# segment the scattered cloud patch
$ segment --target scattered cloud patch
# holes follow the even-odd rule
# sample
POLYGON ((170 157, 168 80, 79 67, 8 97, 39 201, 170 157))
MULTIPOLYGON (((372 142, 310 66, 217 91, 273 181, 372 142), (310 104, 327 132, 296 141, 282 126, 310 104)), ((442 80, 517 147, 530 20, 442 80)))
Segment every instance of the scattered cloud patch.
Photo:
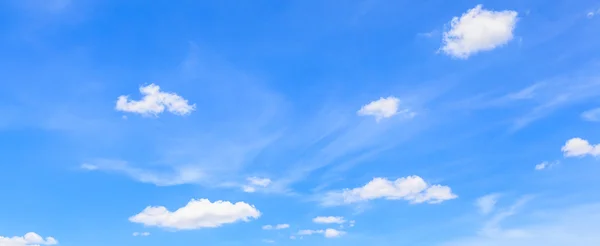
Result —
POLYGON ((399 114, 404 116, 407 118, 413 118, 415 115, 415 113, 408 109, 400 109, 400 101, 398 98, 390 96, 391 97, 384 98, 382 97, 379 99, 363 106, 361 108, 357 113, 360 116, 373 116, 378 122, 383 119, 392 117, 399 114))
POLYGON ((493 211, 497 203, 499 196, 499 194, 490 194, 479 198, 476 201, 476 205, 478 208, 480 213, 483 214, 488 214, 493 211))
POLYGON ((277 230, 286 229, 290 227, 290 225, 288 224, 278 224, 276 225, 265 225, 261 228, 264 230, 277 230))
POLYGON ((483 5, 478 5, 474 8, 469 10, 460 17, 454 17, 450 23, 450 29, 443 34, 443 45, 440 50, 447 54, 455 58, 465 59, 474 54, 483 51, 489 51, 506 44, 513 39, 513 34, 517 21, 518 12, 509 10, 501 11, 494 11, 483 9, 483 5))
POLYGON ((194 104, 189 104, 187 100, 180 96, 174 93, 162 92, 159 86, 154 84, 151 84, 146 86, 141 86, 139 90, 143 97, 142 99, 138 101, 129 99, 129 96, 123 95, 118 97, 116 105, 116 110, 125 112, 141 114, 142 115, 151 115, 156 116, 164 112, 165 110, 176 115, 187 115, 196 109, 194 104))
POLYGON ((98 160, 93 164, 85 163, 80 166, 80 168, 88 171, 99 171, 120 173, 128 176, 140 182, 153 184, 159 186, 170 186, 186 184, 192 184, 199 183, 205 175, 201 170, 195 167, 182 166, 180 167, 173 167, 172 170, 167 171, 163 170, 159 171, 139 168, 131 166, 127 162, 118 160, 98 160))
POLYGON ((143 237, 150 236, 150 233, 148 232, 134 232, 132 235, 135 237, 143 237))
POLYGON ((596 157, 600 155, 600 144, 592 145, 586 140, 579 138, 573 138, 568 140, 565 144, 561 149, 565 157, 577 157, 592 156, 596 157))
POLYGON ((320 216, 318 217, 313 218, 313 222, 319 224, 342 224, 346 222, 343 217, 327 216, 328 217, 320 216))
POLYGON ((213 203, 207 199, 202 199, 196 200, 192 199, 187 205, 172 212, 162 206, 150 206, 146 208, 140 213, 129 218, 132 223, 139 223, 148 226, 152 226, 180 230, 189 230, 205 228, 212 228, 219 227, 225 224, 234 223, 240 221, 248 222, 252 219, 258 219, 262 214, 252 205, 242 202, 232 203, 228 201, 217 201, 213 203))
POLYGON ((29 246, 50 245, 57 245, 58 241, 55 238, 51 237, 42 238, 41 236, 33 232, 29 232, 22 236, 6 237, 0 236, 0 246, 29 246))
POLYGON ((593 122, 600 122, 600 108, 595 108, 597 109, 593 109, 583 112, 581 115, 582 119, 593 122))
POLYGON ((265 243, 272 244, 276 242, 273 240, 268 239, 264 239, 263 242, 265 243))
POLYGON ((593 11, 589 11, 586 15, 588 18, 592 18, 598 15, 600 15, 600 9, 593 11))
POLYGON ((248 179, 247 177, 248 184, 243 186, 242 189, 244 192, 251 193, 256 192, 257 188, 264 188, 270 185, 272 182, 271 180, 267 178, 249 177, 248 179))
POLYGON ((296 234, 306 236, 316 234, 321 234, 325 236, 323 237, 330 238, 334 238, 339 237, 346 234, 346 232, 330 228, 323 230, 301 230, 296 234))
POLYGON ((547 162, 549 161, 543 161, 535 166, 535 170, 538 171, 545 170, 553 167, 554 166, 559 164, 559 161, 547 162))
POLYGON ((395 180, 389 180, 385 178, 375 178, 364 186, 352 189, 345 189, 341 191, 335 191, 327 193, 322 203, 324 206, 331 206, 361 202, 378 199, 397 200, 406 200, 412 203, 422 203, 426 202, 431 204, 440 203, 444 201, 458 198, 452 191, 450 187, 439 185, 431 185, 427 183, 419 176, 409 176, 404 178, 399 178, 395 180))
POLYGON ((98 167, 94 165, 86 163, 83 164, 79 167, 82 169, 91 171, 99 169, 98 168, 98 167))

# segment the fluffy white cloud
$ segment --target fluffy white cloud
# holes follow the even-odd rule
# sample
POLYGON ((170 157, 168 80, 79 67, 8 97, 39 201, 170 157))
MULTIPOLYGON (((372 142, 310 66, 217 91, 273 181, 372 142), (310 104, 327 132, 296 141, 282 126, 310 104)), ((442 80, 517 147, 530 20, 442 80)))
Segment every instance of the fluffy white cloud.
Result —
POLYGON ((296 234, 304 236, 305 235, 322 234, 327 238, 332 238, 339 237, 345 234, 346 234, 346 232, 330 228, 323 230, 301 230, 296 234))
POLYGON ((138 236, 145 237, 150 235, 150 233, 148 232, 134 232, 132 235, 136 237, 138 236))
POLYGON ((314 223, 323 224, 342 224, 346 222, 343 217, 327 216, 328 217, 320 216, 319 217, 315 217, 313 220, 314 223))
POLYGON ((272 181, 270 179, 266 178, 253 177, 249 177, 248 179, 247 177, 248 184, 241 187, 244 192, 250 193, 257 192, 255 191, 259 188, 264 188, 270 185, 272 181))
POLYGON ((568 140, 565 144, 561 149, 565 157, 581 157, 589 155, 595 157, 600 156, 600 144, 592 145, 586 140, 579 138, 573 138, 568 140))
POLYGON ((583 112, 581 116, 584 120, 589 121, 596 122, 600 122, 600 108, 595 108, 597 109, 593 109, 583 112))
POLYGON ((341 191, 336 191, 327 193, 323 201, 323 205, 329 206, 354 203, 359 202, 377 199, 399 200, 401 199, 409 201, 412 203, 440 203, 444 201, 457 198, 457 195, 453 194, 450 187, 438 185, 431 185, 427 183, 419 176, 409 176, 404 178, 399 178, 393 181, 383 178, 375 178, 364 186, 352 189, 345 189, 341 191))
POLYGON ((454 17, 450 23, 450 28, 443 36, 443 45, 441 49, 444 53, 454 57, 465 59, 471 55, 481 51, 491 50, 507 43, 513 39, 513 31, 516 25, 518 12, 512 11, 493 11, 483 9, 482 5, 478 5, 474 8, 469 10, 460 17, 454 17))
POLYGON ((189 104, 187 100, 180 96, 174 93, 162 92, 161 93, 159 85, 151 84, 146 86, 141 86, 139 90, 143 97, 140 101, 130 100, 128 96, 123 95, 119 96, 116 105, 116 109, 120 111, 140 114, 145 115, 157 115, 164 112, 166 110, 171 113, 178 115, 186 115, 195 110, 195 104, 189 104))
POLYGON ((587 13, 587 17, 589 18, 592 18, 597 15, 600 15, 600 9, 594 11, 590 11, 587 13))
POLYGON ((58 241, 52 237, 43 238, 39 235, 33 232, 30 232, 21 237, 16 236, 14 237, 6 237, 0 236, 0 246, 29 246, 50 245, 54 245, 58 244, 58 241))
POLYGON ((261 228, 264 230, 278 230, 285 229, 290 227, 289 224, 278 224, 274 226, 272 225, 265 225, 261 228))
POLYGON ((477 199, 476 204, 481 214, 488 214, 494 210, 496 204, 499 197, 499 194, 491 194, 484 196, 477 199))
POLYGON ((143 224, 147 226, 153 226, 181 230, 187 230, 205 228, 211 228, 218 227, 224 224, 233 223, 240 221, 247 221, 258 218, 262 215, 254 206, 243 202, 232 203, 228 201, 221 201, 211 202, 207 199, 196 200, 192 199, 187 205, 172 212, 162 206, 155 207, 151 206, 147 207, 140 213, 129 218, 131 222, 143 224))
POLYGON ((400 110, 400 101, 398 98, 389 96, 391 97, 383 98, 383 97, 366 105, 362 106, 360 110, 356 113, 360 116, 374 116, 377 122, 385 118, 389 118, 395 115, 400 114, 408 118, 412 118, 416 114, 408 109, 404 109, 400 110))

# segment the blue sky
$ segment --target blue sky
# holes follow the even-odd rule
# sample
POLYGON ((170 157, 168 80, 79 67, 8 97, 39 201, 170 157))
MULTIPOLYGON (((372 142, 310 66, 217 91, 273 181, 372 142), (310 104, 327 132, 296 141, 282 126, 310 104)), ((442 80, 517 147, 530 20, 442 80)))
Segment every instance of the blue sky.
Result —
POLYGON ((2 173, 0 180, 0 246, 49 245, 73 246, 128 245, 382 245, 468 246, 473 245, 600 245, 600 183, 600 132, 600 46, 600 4, 593 1, 439 1, 352 0, 348 1, 174 1, 8 0, 0 2, 0 74, 0 138, 2 173))

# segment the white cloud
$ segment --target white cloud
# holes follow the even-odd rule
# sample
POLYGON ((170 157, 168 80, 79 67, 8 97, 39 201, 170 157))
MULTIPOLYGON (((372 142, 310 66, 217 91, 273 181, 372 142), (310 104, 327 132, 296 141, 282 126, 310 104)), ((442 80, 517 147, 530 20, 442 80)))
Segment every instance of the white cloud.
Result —
POLYGON ((320 216, 313 218, 313 220, 314 223, 323 224, 342 224, 346 222, 343 217, 339 217, 329 216, 325 217, 324 216, 320 216))
POLYGON ((149 236, 151 234, 148 232, 134 232, 132 235, 136 237, 140 236, 143 237, 149 236))
POLYGON ((583 112, 581 115, 581 116, 584 120, 589 121, 596 122, 600 122, 600 108, 596 108, 583 112))
POLYGON ((276 242, 273 240, 268 239, 264 239, 263 241, 264 243, 268 243, 271 244, 276 242))
POLYGON ((547 162, 549 161, 543 161, 535 166, 535 170, 538 171, 539 171, 551 168, 554 166, 559 164, 559 161, 547 162))
POLYGON ((289 224, 278 224, 274 226, 272 225, 265 225, 261 228, 264 230, 277 230, 286 229, 290 227, 289 224))
POLYGON ((164 112, 166 110, 171 113, 178 115, 187 115, 196 109, 194 104, 190 105, 186 99, 174 93, 162 92, 161 93, 159 85, 152 84, 145 86, 141 86, 139 90, 143 97, 140 101, 130 100, 128 96, 123 95, 118 98, 116 105, 116 109, 124 112, 137 113, 143 115, 157 115, 164 112))
POLYGON ((244 192, 251 193, 256 192, 258 188, 264 188, 270 185, 272 182, 270 179, 266 178, 253 177, 249 177, 248 179, 247 177, 248 184, 241 187, 244 192))
POLYGON ((375 178, 364 186, 352 189, 345 189, 341 191, 336 191, 327 193, 323 201, 323 205, 329 206, 354 203, 378 199, 399 200, 401 199, 409 201, 412 203, 440 203, 444 201, 457 198, 457 195, 453 194, 450 187, 438 185, 431 185, 427 183, 419 176, 410 176, 403 178, 399 178, 393 181, 383 178, 375 178))
POLYGON ((460 17, 454 17, 450 23, 450 30, 444 33, 443 38, 443 47, 440 49, 445 53, 453 57, 465 59, 478 52, 491 50, 507 43, 513 39, 513 31, 516 25, 518 12, 512 11, 493 11, 483 9, 482 5, 478 5, 474 8, 469 10, 460 17))
POLYGON ((337 230, 336 229, 328 228, 329 229, 321 230, 301 230, 296 234, 301 235, 305 235, 322 234, 327 238, 332 238, 339 237, 346 234, 346 232, 337 230))
POLYGON ((144 224, 146 226, 153 226, 181 230, 187 230, 205 228, 211 228, 218 227, 224 224, 234 223, 240 221, 248 221, 259 218, 261 214, 254 206, 243 202, 232 203, 228 201, 221 201, 211 202, 207 199, 196 200, 192 199, 187 205, 172 212, 162 206, 155 207, 151 206, 147 207, 140 213, 129 218, 131 222, 144 224))
POLYGON ((592 145, 586 140, 579 138, 573 138, 568 140, 565 144, 561 149, 565 157, 583 157, 587 155, 596 157, 600 155, 600 144, 592 145))
POLYGON ((43 238, 39 235, 33 232, 30 232, 21 237, 16 236, 12 237, 6 237, 0 236, 0 246, 28 246, 51 245, 57 245, 58 241, 52 237, 43 238))
POLYGON ((386 98, 381 97, 379 100, 373 101, 366 105, 362 106, 360 110, 356 113, 360 116, 374 116, 377 122, 385 118, 389 118, 397 114, 401 114, 408 118, 412 118, 416 114, 408 109, 404 109, 400 110, 400 99, 391 96, 386 98))
POLYGON ((481 214, 488 214, 494 210, 496 204, 499 197, 499 194, 491 194, 484 196, 477 199, 476 204, 481 214))
POLYGON ((91 170, 89 171, 97 170, 98 168, 97 166, 90 164, 85 163, 81 165, 80 168, 86 170, 91 170))
POLYGON ((142 183, 150 183, 159 186, 168 186, 199 183, 205 175, 200 169, 188 166, 174 167, 172 171, 157 171, 138 168, 130 166, 127 162, 118 160, 98 160, 91 164, 85 163, 80 166, 80 168, 90 171, 100 171, 122 173, 142 183))
POLYGON ((587 13, 587 17, 589 18, 591 18, 595 17, 595 16, 600 14, 600 9, 594 11, 590 11, 587 13))

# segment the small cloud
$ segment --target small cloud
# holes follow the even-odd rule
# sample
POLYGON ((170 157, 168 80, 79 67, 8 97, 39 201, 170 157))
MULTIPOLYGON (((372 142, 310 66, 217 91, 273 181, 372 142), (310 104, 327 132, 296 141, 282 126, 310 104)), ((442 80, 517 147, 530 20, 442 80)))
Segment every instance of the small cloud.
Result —
POLYGON ((318 216, 320 217, 315 217, 313 220, 314 223, 321 224, 342 224, 346 222, 343 217, 339 216, 341 217, 327 216, 328 217, 318 216))
POLYGON ((304 235, 306 236, 316 234, 322 234, 327 238, 334 238, 339 237, 346 234, 346 232, 330 228, 323 230, 301 230, 296 234, 300 235, 304 235))
POLYGON ((560 161, 548 162, 547 160, 536 165, 535 168, 536 171, 540 171, 543 170, 548 169, 560 163, 558 162, 560 161))
POLYGON ((205 228, 215 228, 227 224, 234 223, 240 221, 248 222, 252 219, 258 219, 262 214, 252 205, 242 202, 232 203, 228 201, 216 201, 214 203, 207 199, 202 199, 196 200, 192 199, 187 205, 174 211, 170 211, 166 208, 162 206, 150 206, 146 208, 140 213, 129 218, 129 221, 142 224, 146 226, 151 226, 179 230, 191 230, 205 228))
POLYGON ((509 10, 499 11, 484 10, 482 5, 478 5, 474 8, 469 10, 460 17, 454 17, 450 23, 450 29, 443 34, 443 45, 440 50, 453 57, 462 59, 466 59, 473 54, 483 51, 487 51, 492 50, 507 43, 513 39, 513 34, 517 21, 518 12, 509 10))
POLYGON ((595 16, 600 14, 600 9, 596 9, 598 10, 590 11, 585 15, 589 18, 591 18, 595 17, 595 16))
POLYGON ((582 119, 593 122, 600 122, 600 108, 596 108, 583 112, 581 115, 582 119))
POLYGON ((139 90, 143 97, 140 101, 130 100, 128 96, 123 95, 118 98, 116 105, 116 110, 125 112, 141 114, 142 115, 152 115, 156 116, 164 112, 165 110, 176 115, 187 115, 196 109, 194 104, 189 104, 187 100, 180 96, 174 93, 162 92, 159 86, 154 84, 151 84, 147 86, 141 86, 139 90))
POLYGON ((82 169, 91 171, 99 169, 98 168, 98 167, 94 165, 86 163, 83 164, 79 167, 82 169))
POLYGON ((268 239, 264 239, 263 242, 266 243, 272 244, 276 242, 273 240, 268 239))
POLYGON ((496 204, 499 197, 499 194, 491 194, 484 196, 477 199, 476 204, 481 214, 488 214, 494 210, 496 204))
POLYGON ((135 237, 146 237, 150 235, 150 233, 148 232, 134 232, 132 235, 135 237))
POLYGON ((23 246, 56 245, 59 243, 55 238, 51 237, 42 238, 41 236, 33 232, 28 232, 24 236, 20 237, 19 236, 7 237, 0 236, 0 245, 5 246, 23 246))
POLYGON ((296 236, 292 235, 289 237, 291 240, 295 240, 296 238, 296 236))
POLYGON ((267 178, 249 177, 248 179, 247 177, 248 184, 241 187, 244 192, 251 193, 256 192, 258 187, 259 188, 265 188, 271 184, 272 182, 271 180, 267 178))
POLYGON ((264 230, 280 230, 289 228, 291 226, 288 224, 278 224, 274 226, 272 225, 265 225, 261 228, 264 230))
POLYGON ((440 203, 444 201, 458 198, 452 191, 450 187, 439 185, 431 185, 427 183, 419 176, 409 176, 404 178, 399 178, 395 180, 389 180, 385 178, 375 178, 364 186, 352 189, 345 189, 341 191, 334 191, 326 194, 322 204, 326 206, 332 206, 362 202, 378 199, 397 200, 406 200, 412 203, 422 203, 426 202, 432 204, 440 203))
POLYGON ((386 98, 381 97, 379 100, 373 101, 366 105, 362 106, 360 110, 356 113, 360 116, 374 116, 377 122, 385 118, 389 118, 398 114, 400 114, 408 118, 413 118, 416 114, 408 109, 400 109, 400 99, 391 96, 386 98))
POLYGON ((565 157, 583 157, 588 155, 596 157, 600 155, 600 144, 592 145, 586 140, 579 138, 573 138, 568 140, 565 144, 561 149, 565 157))

